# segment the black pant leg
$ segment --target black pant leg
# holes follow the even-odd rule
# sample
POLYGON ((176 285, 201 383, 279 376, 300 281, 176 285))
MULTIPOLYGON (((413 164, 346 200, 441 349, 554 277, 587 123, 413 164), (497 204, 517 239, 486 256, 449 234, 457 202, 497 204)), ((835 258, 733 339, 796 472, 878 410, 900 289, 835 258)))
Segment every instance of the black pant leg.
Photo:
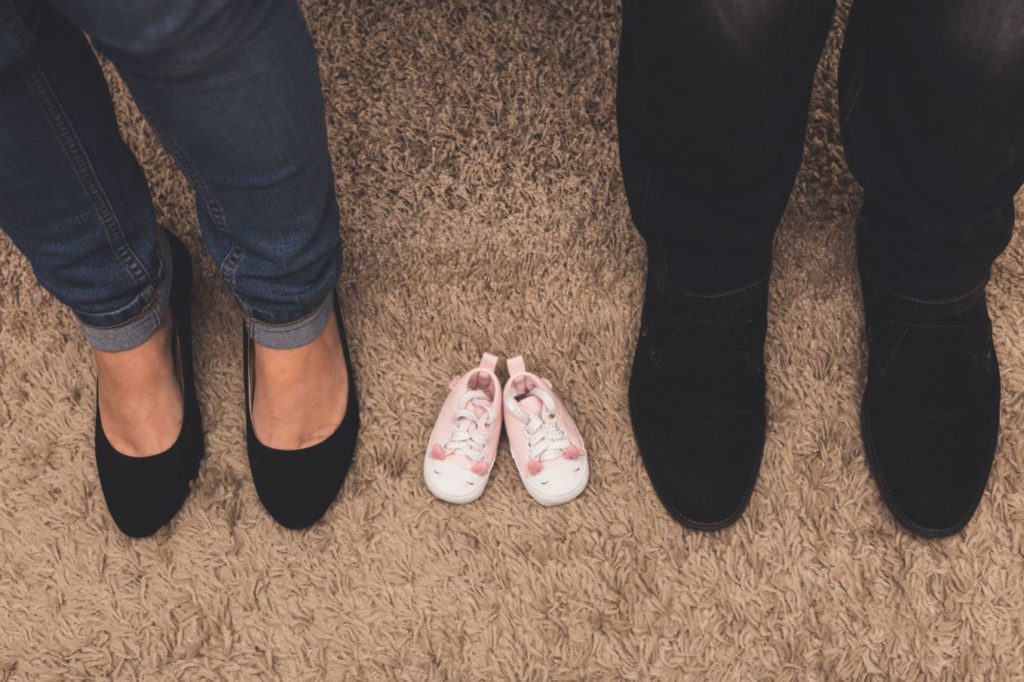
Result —
POLYGON ((763 278, 770 271, 773 234, 783 212, 801 160, 813 74, 832 20, 834 2, 827 0, 624 0, 617 100, 622 170, 634 223, 648 244, 650 271, 656 283, 674 291, 706 293, 735 288, 763 278))
POLYGON ((1024 178, 1024 3, 1014 0, 857 0, 850 21, 841 69, 842 115, 845 148, 852 171, 865 189, 865 201, 857 233, 862 268, 881 283, 907 297, 933 300, 957 297, 983 286, 992 263, 1010 240, 1014 220, 1012 199, 1024 178))

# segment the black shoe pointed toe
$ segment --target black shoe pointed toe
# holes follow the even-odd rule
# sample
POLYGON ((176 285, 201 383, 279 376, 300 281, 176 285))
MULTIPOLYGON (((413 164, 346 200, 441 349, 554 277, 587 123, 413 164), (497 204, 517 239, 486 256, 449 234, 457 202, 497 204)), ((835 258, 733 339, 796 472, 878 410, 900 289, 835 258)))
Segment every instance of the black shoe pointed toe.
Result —
POLYGON ((294 530, 301 530, 314 524, 326 513, 336 498, 343 484, 353 459, 360 424, 358 400, 353 370, 338 301, 335 295, 334 312, 339 327, 348 377, 348 402, 345 415, 340 425, 327 439, 313 446, 299 450, 280 450, 266 446, 259 441, 252 426, 251 411, 252 365, 250 360, 251 344, 247 331, 243 328, 243 363, 245 379, 246 423, 248 455, 253 479, 260 501, 273 518, 281 525, 294 530))
POLYGON ((922 537, 939 538, 957 533, 967 525, 982 499, 995 454, 999 426, 1000 378, 983 287, 962 298, 931 304, 899 297, 861 274, 869 350, 869 365, 861 415, 863 439, 869 465, 882 497, 896 520, 907 530, 922 537))
POLYGON ((639 450, 655 491, 672 516, 687 527, 707 531, 721 529, 735 522, 746 508, 756 482, 765 442, 765 383, 763 361, 767 303, 767 281, 724 294, 711 296, 665 294, 649 278, 629 389, 630 411, 639 450))
POLYGON ((176 348, 176 355, 182 386, 184 410, 182 426, 176 441, 164 452, 149 457, 132 457, 121 454, 109 442, 102 428, 97 401, 95 424, 95 456, 101 485, 110 514, 121 531, 132 537, 150 536, 169 522, 179 510, 190 493, 191 483, 197 476, 204 453, 203 430, 193 371, 191 323, 191 288, 192 270, 190 256, 185 246, 173 234, 167 233, 174 266, 169 305, 171 311, 176 348))

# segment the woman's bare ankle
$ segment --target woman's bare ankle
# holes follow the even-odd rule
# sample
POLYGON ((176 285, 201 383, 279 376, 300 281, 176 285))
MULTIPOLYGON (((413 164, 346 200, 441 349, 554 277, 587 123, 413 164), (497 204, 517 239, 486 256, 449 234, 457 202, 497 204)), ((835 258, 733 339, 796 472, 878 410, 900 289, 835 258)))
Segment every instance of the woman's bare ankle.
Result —
POLYGON ((159 329, 139 347, 115 353, 94 350, 98 381, 97 385, 100 420, 104 433, 111 444, 122 455, 143 457, 158 454, 168 449, 176 440, 183 421, 183 399, 179 377, 175 369, 173 354, 173 324, 168 310, 159 329))
POLYGON ((296 349, 281 350, 255 345, 254 362, 255 385, 253 393, 252 414, 253 428, 259 441, 269 447, 284 450, 298 450, 318 444, 334 433, 343 420, 347 410, 348 378, 337 322, 333 314, 323 332, 311 343, 296 349))

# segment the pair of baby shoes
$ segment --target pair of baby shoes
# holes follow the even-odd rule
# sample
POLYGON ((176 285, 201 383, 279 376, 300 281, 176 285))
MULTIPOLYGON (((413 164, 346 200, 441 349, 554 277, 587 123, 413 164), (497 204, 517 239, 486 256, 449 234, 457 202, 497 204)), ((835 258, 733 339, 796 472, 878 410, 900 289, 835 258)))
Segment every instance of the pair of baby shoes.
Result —
POLYGON ((502 424, 507 433, 512 456, 526 490, 536 501, 546 506, 561 504, 576 498, 586 486, 589 478, 589 468, 584 444, 577 427, 554 391, 551 382, 527 371, 521 355, 507 361, 509 376, 503 390, 495 373, 498 357, 485 352, 479 365, 449 383, 450 392, 442 407, 430 437, 424 459, 424 479, 431 492, 440 499, 457 504, 471 503, 482 495, 494 466, 502 424))

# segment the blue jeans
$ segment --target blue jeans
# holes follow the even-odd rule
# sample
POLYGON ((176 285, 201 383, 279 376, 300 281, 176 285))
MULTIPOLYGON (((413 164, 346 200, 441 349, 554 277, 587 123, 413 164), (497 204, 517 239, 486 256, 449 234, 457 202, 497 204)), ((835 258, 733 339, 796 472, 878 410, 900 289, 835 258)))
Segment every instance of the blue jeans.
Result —
POLYGON ((116 67, 146 119, 193 186, 203 239, 239 304, 255 342, 274 348, 294 348, 315 340, 326 324, 340 267, 339 215, 328 151, 321 90, 314 49, 303 17, 295 0, 0 0, 0 227, 27 257, 40 283, 78 316, 89 342, 100 350, 121 351, 140 345, 157 329, 167 302, 171 265, 142 170, 119 134, 106 82, 84 34, 116 67))

